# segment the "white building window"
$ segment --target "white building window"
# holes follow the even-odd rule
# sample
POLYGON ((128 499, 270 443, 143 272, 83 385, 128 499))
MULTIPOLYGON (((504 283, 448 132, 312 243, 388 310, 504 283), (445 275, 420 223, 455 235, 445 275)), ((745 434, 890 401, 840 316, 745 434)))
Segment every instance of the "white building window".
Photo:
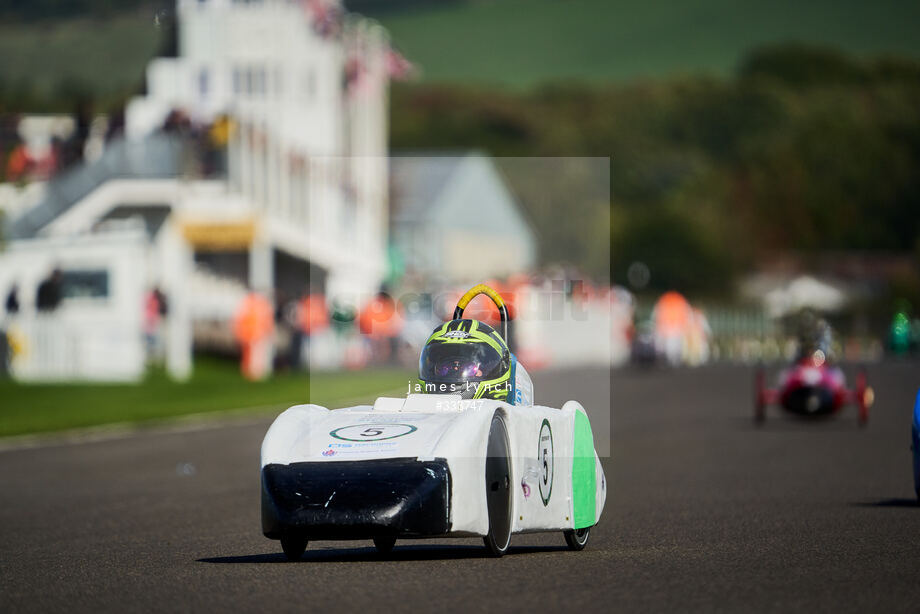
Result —
POLYGON ((95 299, 108 298, 110 293, 109 271, 103 269, 93 270, 70 270, 62 272, 61 289, 61 294, 64 299, 78 299, 91 298, 95 299))
POLYGON ((210 87, 209 78, 209 72, 207 68, 201 68, 198 73, 198 91, 201 98, 203 99, 208 97, 210 87))
POLYGON ((274 81, 273 85, 274 93, 277 98, 281 98, 283 91, 283 69, 279 66, 275 66, 274 70, 273 81, 274 81))
POLYGON ((254 79, 253 90, 254 94, 260 97, 264 97, 266 92, 266 72, 263 66, 253 70, 254 74, 254 79))
POLYGON ((238 95, 242 93, 242 79, 241 69, 238 67, 234 67, 232 75, 232 86, 234 94, 238 95))

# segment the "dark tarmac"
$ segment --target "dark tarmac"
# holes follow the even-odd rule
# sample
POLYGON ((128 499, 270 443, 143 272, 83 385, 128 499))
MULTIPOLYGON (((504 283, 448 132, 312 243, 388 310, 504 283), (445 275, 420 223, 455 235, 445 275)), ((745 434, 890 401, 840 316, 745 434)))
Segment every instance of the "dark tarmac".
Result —
MULTIPOLYGON (((0 611, 352 611, 654 611, 917 611, 920 606, 920 510, 914 499, 909 445, 911 412, 920 377, 919 363, 890 363, 869 367, 869 377, 878 397, 867 428, 859 429, 853 408, 831 419, 808 423, 771 411, 763 428, 752 423, 752 369, 719 366, 688 370, 617 371, 612 374, 613 450, 604 463, 610 487, 604 515, 584 552, 567 552, 561 534, 514 536, 510 553, 501 559, 487 558, 480 540, 399 541, 389 558, 378 557, 370 542, 311 542, 301 563, 287 563, 277 543, 261 536, 259 513, 259 446, 270 419, 242 420, 192 429, 156 429, 103 441, 0 450, 0 611)), ((535 376, 538 401, 550 405, 575 397, 589 409, 596 432, 608 408, 600 406, 612 382, 606 371, 572 374, 546 373, 535 376)))

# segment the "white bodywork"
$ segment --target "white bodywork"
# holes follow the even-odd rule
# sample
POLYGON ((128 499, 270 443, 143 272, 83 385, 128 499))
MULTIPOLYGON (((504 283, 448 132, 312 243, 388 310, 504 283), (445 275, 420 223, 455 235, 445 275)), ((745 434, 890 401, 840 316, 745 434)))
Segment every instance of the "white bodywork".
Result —
MULTIPOLYGON (((378 398, 373 406, 365 405, 331 411, 318 405, 297 405, 283 412, 270 427, 262 445, 261 465, 332 461, 413 458, 424 461, 442 458, 447 460, 451 476, 450 535, 487 535, 489 522, 484 483, 486 447, 493 414, 502 415, 508 432, 512 481, 512 533, 574 529, 573 465, 575 456, 575 433, 576 413, 586 411, 577 401, 569 401, 560 409, 535 405, 524 406, 489 400, 461 400, 459 395, 411 394, 406 398, 378 398)), ((600 517, 606 498, 605 475, 592 443, 589 450, 594 462, 594 525, 600 517)))

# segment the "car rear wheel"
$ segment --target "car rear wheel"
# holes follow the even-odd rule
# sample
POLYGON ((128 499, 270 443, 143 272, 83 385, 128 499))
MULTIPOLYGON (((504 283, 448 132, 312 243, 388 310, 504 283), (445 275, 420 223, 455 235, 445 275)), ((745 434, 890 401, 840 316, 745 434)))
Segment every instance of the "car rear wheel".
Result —
POLYGON ((288 560, 293 561, 300 560, 305 550, 308 543, 306 539, 298 535, 286 535, 281 538, 282 549, 288 560))
POLYGON ((396 541, 396 536, 381 536, 373 538, 373 542, 379 554, 389 554, 392 550, 396 541))
POLYGON ((506 553, 510 544, 512 516, 511 477, 511 464, 509 458, 509 446, 507 432, 504 421, 498 414, 492 418, 487 447, 487 454, 485 466, 485 480, 486 498, 489 522, 489 531, 483 539, 489 554, 495 557, 500 557, 506 553))
POLYGON ((564 536, 569 549, 575 551, 579 551, 584 549, 588 541, 590 533, 590 527, 580 529, 564 531, 564 536))

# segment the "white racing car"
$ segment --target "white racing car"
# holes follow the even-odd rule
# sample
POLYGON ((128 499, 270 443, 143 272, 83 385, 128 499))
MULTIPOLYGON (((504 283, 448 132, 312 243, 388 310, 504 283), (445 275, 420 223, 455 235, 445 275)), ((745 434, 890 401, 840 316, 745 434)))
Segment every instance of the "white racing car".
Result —
POLYGON ((479 284, 462 297, 451 320, 435 330, 421 352, 418 391, 403 398, 378 398, 374 404, 333 410, 311 404, 291 407, 275 420, 264 438, 261 455, 262 525, 264 536, 280 540, 284 552, 292 561, 301 558, 309 539, 372 539, 379 552, 389 552, 398 538, 482 536, 489 553, 499 557, 507 551, 513 533, 562 531, 571 550, 582 550, 588 541, 590 528, 598 522, 606 499, 606 482, 585 409, 575 400, 557 408, 534 405, 531 379, 506 346, 508 313, 496 291, 479 284), (471 298, 486 293, 500 308, 504 337, 483 323, 461 317, 471 298))

